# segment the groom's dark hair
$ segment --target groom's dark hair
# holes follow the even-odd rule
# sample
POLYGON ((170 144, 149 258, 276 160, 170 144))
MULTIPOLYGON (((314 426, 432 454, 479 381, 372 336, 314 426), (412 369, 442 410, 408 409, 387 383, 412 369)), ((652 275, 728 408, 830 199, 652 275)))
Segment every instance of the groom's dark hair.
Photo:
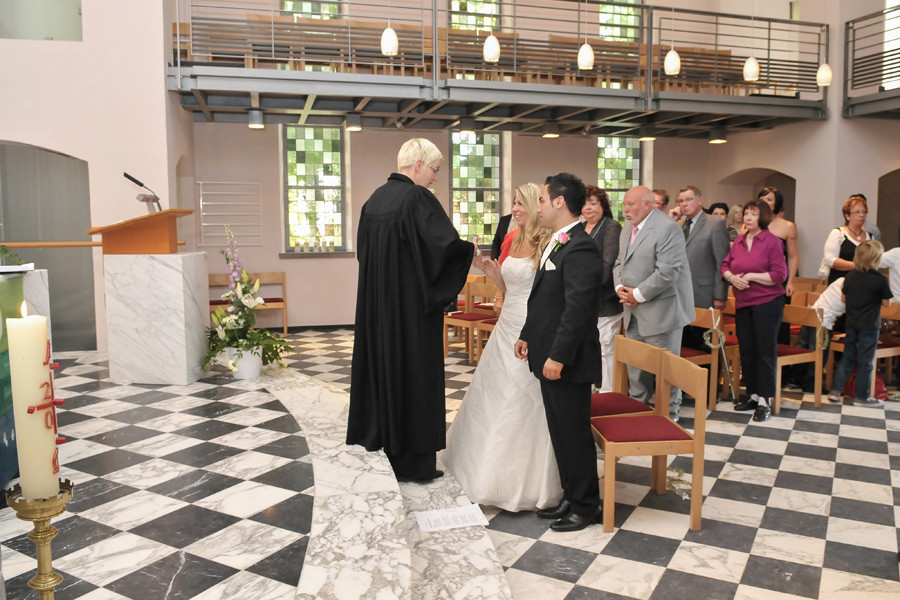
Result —
POLYGON ((548 192, 551 199, 561 196, 564 197, 569 212, 576 216, 580 216, 586 199, 586 189, 582 180, 573 174, 564 172, 546 178, 545 183, 548 187, 548 192))

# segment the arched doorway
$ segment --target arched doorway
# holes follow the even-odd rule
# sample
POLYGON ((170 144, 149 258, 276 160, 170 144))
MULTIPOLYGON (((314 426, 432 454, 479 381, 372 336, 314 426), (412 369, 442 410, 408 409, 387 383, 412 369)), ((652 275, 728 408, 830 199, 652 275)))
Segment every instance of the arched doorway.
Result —
POLYGON ((889 249, 900 246, 900 208, 900 172, 900 168, 879 178, 878 183, 878 208, 876 217, 876 223, 882 232, 882 242, 885 248, 889 249))
MULTIPOLYGON (((0 220, 3 224, 1 242, 91 241, 84 232, 91 227, 87 162, 40 147, 0 141, 0 220)), ((90 247, 61 248, 17 248, 13 251, 26 263, 33 262, 38 269, 47 269, 49 278, 50 308, 54 351, 96 350, 96 338, 92 251, 90 247)))
POLYGON ((738 171, 720 180, 716 187, 717 196, 730 205, 736 203, 745 204, 749 201, 756 198, 758 192, 765 187, 777 187, 782 193, 785 200, 784 206, 785 218, 791 221, 795 221, 796 192, 796 181, 793 177, 772 169, 760 168, 751 168, 738 171))

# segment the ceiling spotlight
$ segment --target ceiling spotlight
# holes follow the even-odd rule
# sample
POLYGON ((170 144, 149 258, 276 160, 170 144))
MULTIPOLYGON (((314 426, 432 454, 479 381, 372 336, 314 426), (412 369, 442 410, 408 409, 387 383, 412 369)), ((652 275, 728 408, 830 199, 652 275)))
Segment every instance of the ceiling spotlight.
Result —
POLYGON ((639 141, 643 142, 652 141, 656 139, 655 131, 655 127, 651 124, 642 124, 639 128, 639 141))
POLYGON ((362 130, 361 114, 357 113, 347 113, 345 120, 345 127, 346 131, 351 132, 357 132, 362 130))
POLYGON ((726 135, 726 131, 724 127, 716 127, 711 129, 709 135, 709 144, 722 144, 727 143, 726 135))
POLYGON ((464 117, 459 119, 458 125, 458 129, 460 133, 467 133, 474 134, 476 129, 475 118, 464 117))
POLYGON ((553 139, 561 137, 559 131, 560 131, 559 124, 555 122, 548 122, 543 127, 542 138, 553 139))
POLYGON ((263 116, 263 110, 256 108, 251 108, 248 112, 248 127, 251 129, 264 129, 265 127, 263 116))

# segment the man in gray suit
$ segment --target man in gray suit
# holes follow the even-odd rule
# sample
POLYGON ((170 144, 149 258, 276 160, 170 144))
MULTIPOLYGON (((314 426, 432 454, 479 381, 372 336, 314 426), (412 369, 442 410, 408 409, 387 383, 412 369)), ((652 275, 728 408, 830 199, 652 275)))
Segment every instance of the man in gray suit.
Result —
MULTIPOLYGON (((702 195, 698 187, 689 185, 679 191, 680 208, 673 209, 673 216, 677 219, 684 217, 681 225, 686 241, 686 253, 692 280, 694 307, 724 309, 727 297, 727 285, 721 275, 720 267, 730 248, 730 243, 726 228, 725 220, 708 216, 703 210, 702 195)), ((704 329, 689 327, 685 329, 682 345, 691 348, 708 351, 702 339, 704 329)))
MULTIPOLYGON (((620 237, 620 250, 614 269, 614 281, 620 300, 624 306, 623 318, 627 337, 668 349, 678 356, 681 346, 682 328, 694 319, 692 283, 686 255, 684 234, 678 224, 656 209, 654 193, 643 185, 627 191, 623 200, 626 222, 620 237)), ((654 388, 654 378, 651 374, 629 367, 630 396, 649 404, 654 388)), ((673 418, 678 418, 680 407, 680 392, 672 387, 669 411, 673 418)))

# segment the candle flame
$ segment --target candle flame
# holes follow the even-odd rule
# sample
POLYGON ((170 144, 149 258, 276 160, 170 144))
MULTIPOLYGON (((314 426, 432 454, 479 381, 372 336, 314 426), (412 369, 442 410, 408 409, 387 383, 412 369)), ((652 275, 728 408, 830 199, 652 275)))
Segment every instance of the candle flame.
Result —
POLYGON ((21 303, 20 313, 23 318, 28 316, 27 305, 25 301, 23 299, 22 305, 21 303))

